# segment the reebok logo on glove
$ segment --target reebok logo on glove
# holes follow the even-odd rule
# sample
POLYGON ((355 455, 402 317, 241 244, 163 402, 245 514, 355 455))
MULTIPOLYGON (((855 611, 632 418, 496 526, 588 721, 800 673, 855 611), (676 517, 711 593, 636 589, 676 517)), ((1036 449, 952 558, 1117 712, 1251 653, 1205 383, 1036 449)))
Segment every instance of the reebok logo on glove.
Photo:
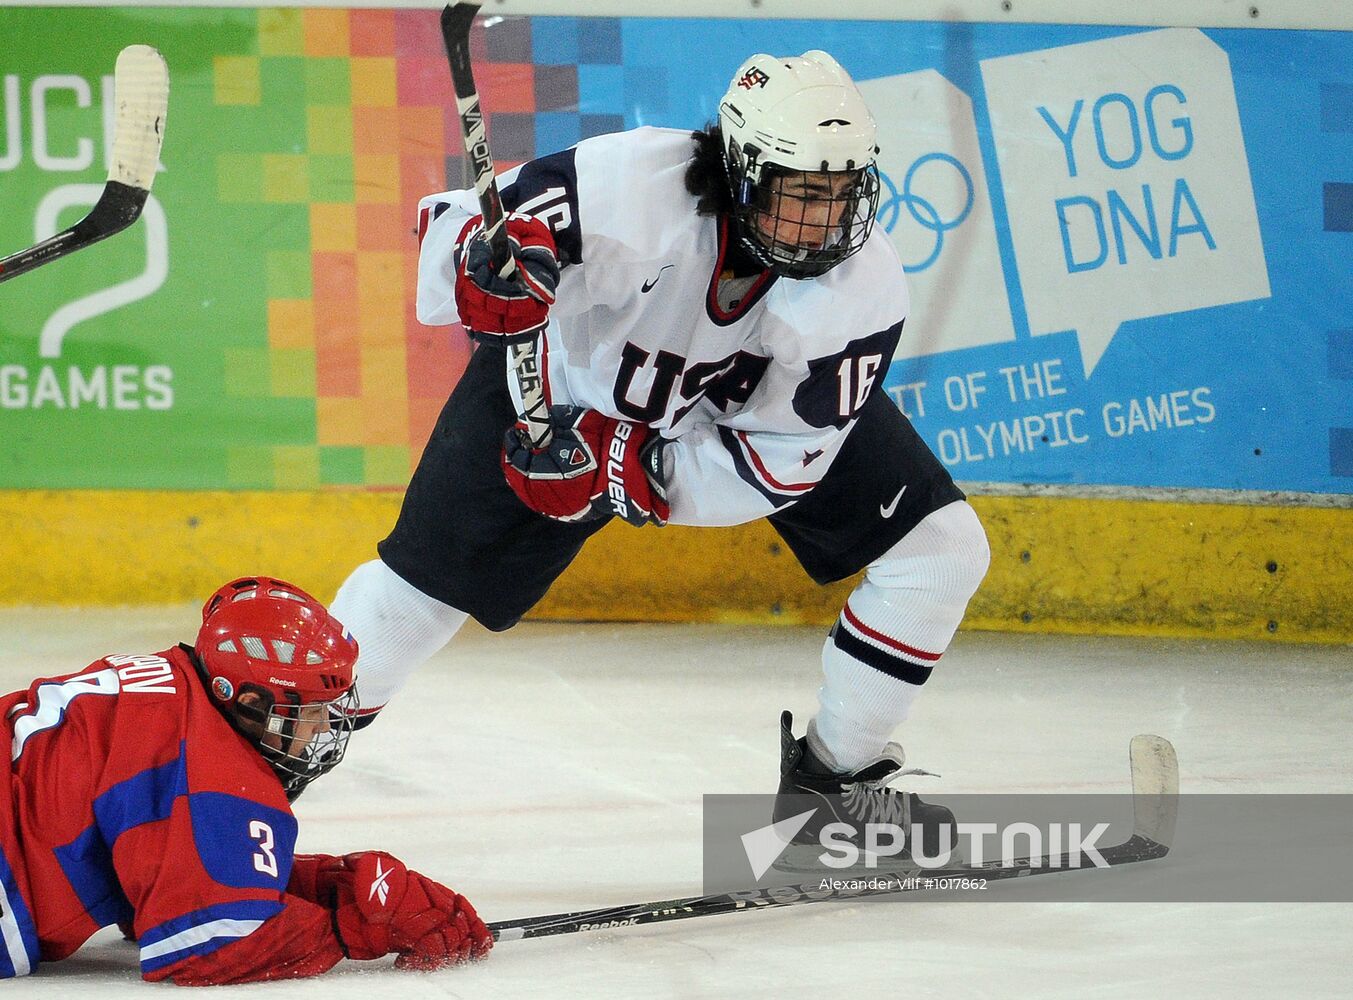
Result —
POLYGON ((334 930, 345 957, 358 960, 370 960, 394 953, 396 968, 429 971, 485 956, 493 946, 493 936, 468 901, 445 886, 405 866, 402 862, 383 852, 367 851, 339 857, 324 855, 296 855, 288 892, 332 910, 334 930))
POLYGON ((381 859, 376 857, 375 873, 368 896, 368 901, 377 897, 380 906, 385 907, 389 893, 388 879, 393 869, 382 869, 381 859))

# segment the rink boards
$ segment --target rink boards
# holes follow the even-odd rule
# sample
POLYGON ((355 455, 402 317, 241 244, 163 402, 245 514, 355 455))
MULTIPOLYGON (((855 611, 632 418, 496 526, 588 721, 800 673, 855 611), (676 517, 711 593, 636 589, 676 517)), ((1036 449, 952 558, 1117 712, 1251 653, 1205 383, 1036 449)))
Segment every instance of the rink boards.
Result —
MULTIPOLYGON (((980 495, 974 488, 972 501, 984 521, 993 550, 992 567, 967 616, 966 627, 1022 631, 1276 639, 1301 642, 1348 642, 1353 635, 1353 520, 1347 508, 1068 497, 980 495)), ((151 491, 0 491, 0 528, 7 571, 0 579, 0 604, 143 604, 196 600, 230 577, 257 570, 281 575, 329 598, 352 568, 369 558, 399 512, 400 492, 158 492, 151 491)), ((817 588, 765 522, 729 529, 635 529, 616 523, 597 535, 534 613, 541 619, 832 623, 852 583, 817 588)))

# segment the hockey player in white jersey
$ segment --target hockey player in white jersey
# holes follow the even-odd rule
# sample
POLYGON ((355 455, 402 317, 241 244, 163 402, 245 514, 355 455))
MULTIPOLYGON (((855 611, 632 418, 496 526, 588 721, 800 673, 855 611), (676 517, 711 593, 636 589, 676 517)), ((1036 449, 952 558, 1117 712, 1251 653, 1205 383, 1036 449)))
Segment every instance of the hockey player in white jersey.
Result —
POLYGON ((419 204, 418 318, 433 326, 462 322, 479 344, 428 442, 393 531, 342 586, 332 609, 362 644, 357 680, 363 705, 378 708, 472 616, 491 630, 509 629, 538 601, 591 535, 616 515, 634 524, 732 525, 767 517, 813 579, 824 584, 866 570, 823 645, 819 709, 797 741, 784 712, 781 794, 849 791, 863 818, 893 817, 923 804, 884 787, 902 769, 901 747, 889 741, 950 642, 989 562, 986 538, 972 507, 880 385, 904 328, 909 301, 902 268, 886 235, 873 227, 879 188, 875 123, 850 77, 830 55, 814 50, 799 57, 753 56, 739 69, 719 107, 718 120, 699 133, 649 127, 590 139, 507 172, 499 180, 520 277, 505 281, 492 270, 473 190, 430 195, 419 204), (506 343, 538 335, 553 435, 548 447, 534 450, 518 426, 505 372, 506 343))

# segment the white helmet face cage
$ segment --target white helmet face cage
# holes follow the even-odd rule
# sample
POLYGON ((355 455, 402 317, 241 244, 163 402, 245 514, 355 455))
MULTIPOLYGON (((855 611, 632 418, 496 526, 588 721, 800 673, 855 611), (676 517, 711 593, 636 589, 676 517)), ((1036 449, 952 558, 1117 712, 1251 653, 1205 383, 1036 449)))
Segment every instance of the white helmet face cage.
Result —
POLYGON ((875 124, 861 95, 844 69, 826 52, 811 51, 799 57, 753 56, 740 68, 720 105, 719 122, 725 139, 728 170, 733 187, 735 220, 743 246, 774 273, 795 279, 820 276, 862 248, 872 228, 879 194, 875 124))

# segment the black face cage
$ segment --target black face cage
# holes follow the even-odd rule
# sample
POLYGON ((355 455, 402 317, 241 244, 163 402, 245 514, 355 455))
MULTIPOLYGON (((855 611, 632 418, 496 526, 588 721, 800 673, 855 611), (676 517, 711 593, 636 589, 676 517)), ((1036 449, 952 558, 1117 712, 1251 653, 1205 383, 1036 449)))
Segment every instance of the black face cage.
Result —
POLYGON ((789 171, 767 165, 762 171, 759 184, 741 183, 738 187, 734 210, 742 245, 762 264, 779 276, 796 279, 819 277, 862 249, 872 229, 878 207, 880 183, 876 167, 872 164, 859 170, 823 172, 789 171), (844 175, 852 180, 838 195, 799 194, 808 183, 811 190, 835 190, 844 175))
POLYGON ((255 741, 259 751, 281 781, 289 801, 294 801, 312 781, 331 770, 342 760, 357 717, 358 701, 355 687, 333 701, 304 704, 276 702, 267 714, 265 728, 267 732, 280 738, 281 750, 260 740, 255 741), (307 742, 296 746, 297 727, 303 723, 313 724, 327 716, 328 726, 314 733, 307 742))

